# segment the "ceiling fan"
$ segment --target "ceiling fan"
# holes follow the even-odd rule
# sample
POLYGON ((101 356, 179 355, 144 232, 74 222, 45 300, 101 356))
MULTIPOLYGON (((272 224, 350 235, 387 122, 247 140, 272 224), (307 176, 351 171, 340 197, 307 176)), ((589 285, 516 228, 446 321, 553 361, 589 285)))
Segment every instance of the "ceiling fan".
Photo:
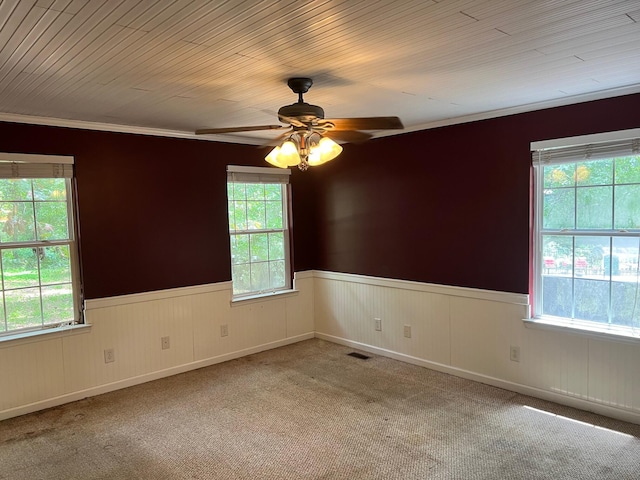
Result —
POLYGON ((302 170, 325 163, 341 153, 342 148, 337 142, 360 143, 370 139, 372 135, 361 130, 375 130, 404 129, 400 118, 393 116, 324 119, 324 111, 321 107, 304 102, 303 96, 314 83, 311 78, 295 77, 289 79, 287 83, 291 90, 298 95, 298 102, 281 107, 277 113, 281 122, 288 125, 268 125, 201 129, 196 131, 196 135, 211 134, 219 134, 266 130, 288 130, 277 138, 277 146, 265 157, 266 161, 275 166, 285 168, 296 165, 302 170))

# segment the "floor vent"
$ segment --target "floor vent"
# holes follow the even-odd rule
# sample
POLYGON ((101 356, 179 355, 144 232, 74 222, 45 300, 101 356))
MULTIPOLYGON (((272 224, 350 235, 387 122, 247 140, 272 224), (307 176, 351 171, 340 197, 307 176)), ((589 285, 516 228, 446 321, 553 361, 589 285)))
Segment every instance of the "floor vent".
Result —
POLYGON ((356 352, 352 352, 348 354, 348 355, 356 358, 365 360, 370 358, 369 356, 356 352))

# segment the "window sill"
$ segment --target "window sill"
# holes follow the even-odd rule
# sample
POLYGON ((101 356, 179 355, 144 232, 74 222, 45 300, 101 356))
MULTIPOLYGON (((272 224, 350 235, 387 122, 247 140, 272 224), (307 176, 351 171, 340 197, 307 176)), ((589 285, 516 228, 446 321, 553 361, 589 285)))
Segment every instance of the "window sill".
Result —
POLYGON ((231 299, 231 307, 236 306, 243 305, 271 300, 279 299, 285 297, 296 296, 299 292, 299 290, 290 289, 288 290, 282 290, 255 295, 250 295, 231 299))
POLYGON ((31 343, 39 341, 49 340, 53 338, 85 333, 89 333, 91 328, 91 324, 81 324, 77 325, 67 325, 59 327, 18 333, 0 336, 0 348, 18 346, 16 345, 31 343))
POLYGON ((571 323, 547 317, 536 318, 522 319, 526 328, 540 329, 581 335, 586 337, 619 342, 628 343, 640 344, 640 329, 633 330, 617 327, 593 325, 587 322, 579 323, 571 322, 571 323))

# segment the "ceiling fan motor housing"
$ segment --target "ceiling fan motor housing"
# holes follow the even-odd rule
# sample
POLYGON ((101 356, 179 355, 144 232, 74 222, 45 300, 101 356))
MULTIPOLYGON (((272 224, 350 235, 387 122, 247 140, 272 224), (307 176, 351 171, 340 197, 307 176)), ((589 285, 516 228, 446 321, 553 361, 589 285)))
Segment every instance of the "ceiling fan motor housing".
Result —
POLYGON ((324 119, 324 111, 321 107, 303 102, 300 102, 281 107, 278 111, 279 116, 294 118, 304 123, 311 122, 318 119, 324 119))

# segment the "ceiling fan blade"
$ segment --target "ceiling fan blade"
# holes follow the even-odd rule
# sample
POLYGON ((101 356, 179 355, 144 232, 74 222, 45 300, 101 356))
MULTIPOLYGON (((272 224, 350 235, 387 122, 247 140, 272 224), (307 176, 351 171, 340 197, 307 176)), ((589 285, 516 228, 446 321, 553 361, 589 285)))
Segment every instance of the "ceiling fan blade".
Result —
POLYGON ((338 141, 357 144, 362 143, 370 139, 373 135, 367 133, 354 130, 337 131, 335 130, 326 130, 322 135, 338 141))
POLYGON ((400 119, 394 116, 390 116, 386 117, 371 117, 349 118, 326 119, 323 121, 332 123, 336 126, 331 130, 378 130, 399 129, 403 129, 404 127, 400 119))
POLYGON ((278 125, 264 125, 262 126, 254 126, 232 127, 218 128, 200 129, 195 132, 196 135, 209 134, 219 134, 239 132, 255 131, 266 130, 275 130, 285 128, 289 128, 284 126, 278 125))

